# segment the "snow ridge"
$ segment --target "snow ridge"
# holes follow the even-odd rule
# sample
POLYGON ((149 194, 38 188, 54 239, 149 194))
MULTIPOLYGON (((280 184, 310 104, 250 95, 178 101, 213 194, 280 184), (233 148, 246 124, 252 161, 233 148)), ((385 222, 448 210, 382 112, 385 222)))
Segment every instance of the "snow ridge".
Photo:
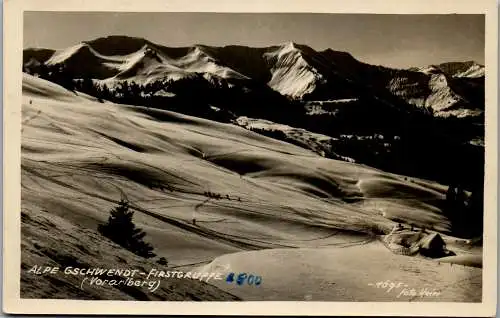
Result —
POLYGON ((324 82, 324 77, 303 58, 303 53, 292 41, 281 46, 275 51, 264 54, 264 58, 273 66, 271 70, 272 78, 267 84, 273 89, 284 95, 294 98, 300 98, 307 94, 312 93, 319 83, 324 82))

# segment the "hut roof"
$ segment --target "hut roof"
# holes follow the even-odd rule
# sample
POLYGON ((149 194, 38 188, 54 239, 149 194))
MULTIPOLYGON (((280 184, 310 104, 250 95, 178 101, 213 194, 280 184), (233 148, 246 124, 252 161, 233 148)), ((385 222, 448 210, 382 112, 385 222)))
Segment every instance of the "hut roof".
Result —
POLYGON ((431 233, 421 239, 420 244, 421 248, 426 249, 430 249, 441 248, 445 246, 446 244, 441 236, 437 233, 431 233))

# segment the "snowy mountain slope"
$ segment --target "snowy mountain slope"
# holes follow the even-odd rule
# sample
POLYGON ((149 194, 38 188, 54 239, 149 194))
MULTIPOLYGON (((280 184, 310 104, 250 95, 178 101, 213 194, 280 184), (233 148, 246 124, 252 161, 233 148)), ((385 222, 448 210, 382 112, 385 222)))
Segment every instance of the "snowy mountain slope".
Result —
POLYGON ((269 86, 282 94, 295 98, 301 98, 305 95, 313 92, 317 85, 325 82, 324 77, 303 58, 301 50, 292 42, 280 46, 277 50, 263 54, 271 67, 272 78, 268 83, 269 86))
POLYGON ((212 74, 222 78, 229 79, 245 80, 249 78, 242 74, 228 67, 224 66, 220 64, 212 57, 204 51, 202 47, 196 45, 187 55, 175 61, 175 65, 189 72, 204 73, 212 74))
MULTIPOLYGON (((452 76, 448 75, 434 65, 429 67, 405 71, 405 70, 398 71, 390 80, 387 87, 393 94, 403 99, 410 104, 429 109, 432 109, 435 116, 452 116, 459 117, 476 116, 481 115, 484 108, 484 91, 484 77, 482 85, 480 82, 482 76, 474 77, 469 77, 464 73, 458 73, 452 76)), ((481 72, 475 69, 470 74, 476 71, 481 72)))
MULTIPOLYGON (((309 150, 263 136, 239 127, 162 110, 103 102, 24 73, 22 111, 23 122, 21 170, 23 223, 24 227, 22 257, 25 267, 49 261, 55 239, 66 243, 58 246, 57 255, 70 255, 78 249, 78 259, 92 265, 125 261, 131 266, 156 266, 129 256, 117 246, 107 243, 91 245, 100 240, 96 229, 98 224, 106 221, 109 211, 121 197, 127 197, 134 212, 134 222, 147 233, 146 239, 155 247, 155 251, 168 259, 169 265, 184 269, 221 260, 239 270, 242 262, 248 262, 245 251, 262 249, 267 261, 296 270, 296 277, 311 278, 310 268, 320 269, 324 263, 323 253, 330 249, 339 261, 346 256, 331 282, 337 284, 335 289, 306 286, 319 299, 344 299, 337 291, 360 285, 360 279, 350 283, 342 275, 356 275, 347 265, 355 261, 366 262, 365 254, 377 271, 364 271, 366 281, 376 281, 390 264, 409 266, 404 257, 392 257, 373 234, 390 229, 400 220, 443 233, 450 233, 451 223, 439 208, 448 187, 434 182, 389 173, 362 165, 323 158, 309 150), (207 196, 207 192, 221 194, 220 200, 207 196), (288 252, 293 256, 282 263, 288 252), (40 248, 49 254, 39 255, 40 248), (311 264, 308 269, 299 264, 311 264)), ((231 296, 215 289, 189 282, 176 281, 165 285, 175 287, 176 291, 162 289, 159 298, 178 299, 191 287, 191 298, 212 299, 218 295, 225 300, 231 296)), ((258 266, 254 270, 262 270, 269 283, 260 299, 290 300, 298 297, 297 289, 271 294, 283 276, 272 267, 269 272, 258 266)), ((58 276, 56 281, 24 281, 24 291, 40 291, 39 295, 49 296, 47 291, 63 283, 65 288, 73 282, 61 282, 58 276)), ((471 284, 462 284, 451 293, 443 293, 443 299, 454 301, 466 298, 480 278, 474 270, 471 284)), ((416 258, 410 260, 412 270, 422 270, 418 277, 434 283, 435 272, 428 269, 435 264, 431 261, 416 258)), ((438 274, 447 273, 438 283, 460 281, 473 270, 464 269, 451 271, 442 266, 438 274)), ((455 247, 456 238, 446 236, 447 241, 458 254, 466 253, 455 247)), ((381 293, 362 296, 369 300, 387 299, 381 293)), ((118 291, 112 289, 100 294, 116 298, 118 291)), ((259 299, 256 295, 243 292, 243 299, 259 299)), ((299 282, 286 280, 292 286, 299 282)), ((415 282, 416 275, 407 275, 415 282)), ((399 272, 408 271, 404 266, 399 272)))
POLYGON ((477 78, 481 77, 485 75, 485 66, 473 61, 467 61, 465 62, 451 62, 434 65, 425 66, 421 67, 415 67, 408 69, 411 71, 415 71, 430 74, 442 73, 450 77, 458 77, 477 78))
POLYGON ((457 279, 477 284, 482 280, 482 269, 453 265, 393 254, 375 242, 360 245, 348 246, 341 248, 319 248, 277 249, 243 252, 220 256, 209 264, 200 268, 204 270, 212 270, 230 263, 230 271, 256 273, 263 276, 263 281, 259 288, 246 288, 221 281, 213 281, 214 285, 246 300, 255 301, 264 299, 271 301, 280 300, 279 296, 285 291, 289 294, 290 300, 302 301, 306 300, 317 301, 371 301, 375 300, 383 302, 405 301, 432 302, 454 302, 458 300, 465 302, 481 302, 481 293, 473 290, 469 284, 456 284, 457 279), (366 288, 376 283, 372 283, 373 277, 378 277, 375 281, 401 281, 412 288, 424 288, 440 292, 431 297, 412 296, 408 293, 402 293, 403 289, 366 288), (291 271, 296 275, 286 274, 291 271))
POLYGON ((107 83, 119 82, 120 80, 133 81, 137 83, 146 83, 161 80, 177 79, 183 77, 185 72, 181 69, 171 64, 168 58, 164 56, 159 52, 145 44, 145 46, 136 52, 126 56, 119 68, 120 72, 113 77, 106 80, 107 83))
POLYGON ((431 95, 430 87, 426 83, 428 80, 427 76, 423 76, 411 74, 406 74, 402 73, 396 75, 391 78, 386 86, 392 94, 401 98, 410 104, 415 105, 421 107, 425 107, 427 98, 431 95))
POLYGON ((103 79, 114 75, 119 72, 120 66, 124 61, 123 59, 104 56, 95 51, 91 46, 85 43, 81 43, 63 50, 56 51, 45 63, 46 66, 55 68, 62 67, 66 68, 71 74, 74 74, 75 78, 80 78, 89 77, 97 79, 103 79))
POLYGON ((192 74, 203 74, 208 81, 212 77, 230 80, 244 80, 249 78, 227 67, 219 65, 216 60, 211 57, 204 52, 199 47, 195 47, 183 57, 176 59, 170 58, 163 52, 146 45, 140 50, 128 56, 127 57, 120 68, 121 72, 107 82, 114 80, 123 80, 134 81, 138 83, 145 83, 157 81, 163 81, 174 80, 187 77, 192 74))
POLYGON ((304 129, 276 123, 266 120, 251 118, 243 116, 237 118, 235 121, 236 124, 249 130, 258 132, 264 135, 268 134, 274 138, 286 141, 312 151, 323 157, 346 161, 349 162, 355 162, 354 159, 336 154, 333 146, 332 145, 336 138, 311 132, 304 129))
POLYGON ((46 63, 48 65, 55 65, 65 63, 70 63, 79 58, 84 59, 88 59, 88 63, 102 62, 102 57, 96 52, 88 45, 84 43, 80 43, 73 46, 62 50, 56 51, 46 63))
POLYGON ((485 75, 485 67, 481 65, 477 64, 473 64, 466 70, 465 71, 454 74, 454 77, 460 77, 475 78, 484 77, 485 75))
POLYGON ((438 67, 437 67, 433 65, 429 65, 431 66, 417 67, 413 67, 407 70, 411 71, 420 72, 429 75, 441 72, 438 67))
MULTIPOLYGON (((370 215, 374 222, 392 223, 379 214, 363 210, 363 205, 389 195, 391 189, 395 187, 422 202, 418 204, 401 197, 386 206, 396 214, 399 205, 420 211, 423 223, 447 231, 449 224, 434 205, 442 199, 446 188, 437 184, 420 186, 404 181, 402 177, 360 165, 323 158, 311 151, 257 134, 233 125, 223 124, 170 112, 97 102, 86 96, 76 95, 48 82, 24 75, 23 128, 23 165, 26 178, 23 182, 34 190, 25 192, 34 198, 52 191, 37 192, 38 187, 28 176, 50 179, 55 191, 72 192, 77 188, 61 188, 60 182, 71 184, 85 190, 86 195, 113 198, 120 194, 120 189, 129 195, 129 199, 148 209, 162 202, 148 201, 147 197, 164 196, 163 204, 185 201, 186 208, 159 210, 158 213, 190 221, 195 205, 205 200, 203 191, 229 194, 232 198, 240 197, 245 206, 269 206, 270 211, 288 211, 282 215, 282 222, 305 220, 300 214, 290 213, 290 206, 330 212, 314 214, 321 219, 326 217, 332 222, 351 222, 340 215, 347 212, 354 218, 370 215), (64 163, 61 171, 76 169, 87 172, 78 177, 66 176, 52 177, 51 170, 60 168, 50 163, 64 163), (364 198, 358 212, 340 201, 345 196, 360 196, 364 198), (156 186, 171 186, 174 191, 162 193, 156 186), (96 188, 92 178, 109 181, 96 188), (358 182, 367 179, 361 192, 358 182), (281 197, 288 197, 286 206, 282 206, 281 197), (50 174, 44 176, 38 174, 43 170, 50 174), (41 165, 46 168, 36 170, 31 169, 41 165), (291 181, 286 188, 283 180, 291 181)), ((199 218, 208 220, 225 211, 226 205, 239 210, 237 199, 226 202, 209 202, 199 218)), ((243 213, 228 216, 234 220, 244 217, 243 213)), ((285 234, 277 231, 272 236, 285 234)), ((52 195, 51 201, 60 199, 52 195)), ((24 200, 24 203, 41 201, 24 200)), ((66 195, 59 198, 66 202, 66 195)))
POLYGON ((448 84, 446 76, 442 74, 432 74, 429 82, 429 86, 431 93, 427 98, 425 102, 425 107, 431 107, 438 112, 444 110, 457 103, 458 103, 464 100, 452 91, 448 84))
POLYGON ((429 76, 428 85, 430 92, 426 98, 424 105, 435 110, 435 114, 439 116, 452 116, 459 117, 476 116, 481 114, 484 107, 484 85, 485 67, 473 61, 466 62, 453 62, 411 69, 429 76))

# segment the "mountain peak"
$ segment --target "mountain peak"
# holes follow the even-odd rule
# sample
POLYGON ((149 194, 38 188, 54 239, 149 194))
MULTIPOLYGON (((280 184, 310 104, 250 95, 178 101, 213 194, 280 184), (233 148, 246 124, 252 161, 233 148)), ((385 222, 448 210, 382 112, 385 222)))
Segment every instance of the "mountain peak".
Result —
POLYGON ((46 62, 49 64, 53 64, 53 65, 57 64, 62 63, 70 59, 78 58, 85 59, 96 59, 96 53, 89 44, 84 42, 80 42, 80 43, 68 48, 55 52, 53 56, 46 62))
POLYGON ((277 48, 279 51, 283 52, 287 52, 300 51, 299 45, 297 43, 290 41, 289 41, 281 44, 273 48, 277 48))
POLYGON ((156 46, 149 44, 151 43, 147 43, 139 50, 145 55, 162 55, 162 52, 156 46))
POLYGON ((199 59, 203 59, 206 61, 215 61, 215 59, 206 51, 208 51, 206 46, 200 45, 195 45, 191 47, 190 46, 188 53, 189 59, 197 60, 199 59))
POLYGON ((311 54, 312 53, 317 53, 314 49, 309 46, 304 44, 300 44, 292 41, 287 41, 289 42, 282 43, 279 47, 281 50, 286 51, 299 51, 305 53, 311 54))
POLYGON ((290 48, 296 48, 298 44, 292 41, 286 41, 288 42, 284 42, 282 45, 283 47, 290 48))

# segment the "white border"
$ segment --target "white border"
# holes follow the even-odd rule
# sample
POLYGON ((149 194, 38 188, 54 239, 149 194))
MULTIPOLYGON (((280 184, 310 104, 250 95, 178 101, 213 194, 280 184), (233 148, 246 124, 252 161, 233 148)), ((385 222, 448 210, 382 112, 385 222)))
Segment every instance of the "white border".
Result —
POLYGON ((352 0, 348 1, 332 0, 262 0, 246 1, 224 0, 152 0, 144 1, 122 0, 4 0, 4 183, 4 229, 3 310, 8 313, 41 314, 159 314, 204 315, 236 314, 255 315, 328 315, 361 316, 365 315, 432 316, 495 316, 497 293, 497 149, 497 89, 498 85, 497 62, 497 38, 498 24, 496 0, 404 0, 352 0), (46 300, 32 300, 20 299, 20 162, 21 93, 22 77, 21 71, 22 55, 23 11, 117 11, 150 12, 166 11, 177 12, 302 12, 335 13, 434 14, 439 13, 486 14, 486 42, 485 53, 486 75, 486 125, 485 222, 482 303, 443 303, 341 302, 261 302, 257 305, 252 302, 156 302, 110 301, 46 300))

